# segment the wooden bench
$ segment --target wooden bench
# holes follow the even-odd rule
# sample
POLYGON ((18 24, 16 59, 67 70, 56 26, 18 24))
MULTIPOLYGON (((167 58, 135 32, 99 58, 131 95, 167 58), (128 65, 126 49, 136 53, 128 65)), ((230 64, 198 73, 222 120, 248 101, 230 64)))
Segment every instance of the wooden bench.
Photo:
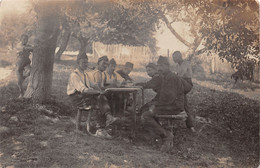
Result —
MULTIPOLYGON (((174 126, 173 123, 174 125, 174 120, 186 120, 187 118, 188 117, 186 112, 184 111, 182 112, 177 115, 156 115, 156 118, 160 119, 159 120, 160 123, 160 120, 166 120, 167 122, 166 127, 167 125, 167 127, 171 132, 175 131, 173 130, 174 126)), ((162 122, 161 125, 164 125, 162 122)))

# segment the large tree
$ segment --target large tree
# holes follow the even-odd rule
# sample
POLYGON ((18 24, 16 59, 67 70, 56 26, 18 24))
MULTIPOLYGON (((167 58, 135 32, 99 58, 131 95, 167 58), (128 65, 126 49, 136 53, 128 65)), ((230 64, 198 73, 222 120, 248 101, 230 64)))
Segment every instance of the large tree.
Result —
POLYGON ((27 98, 33 98, 33 100, 41 103, 45 101, 49 98, 51 91, 53 71, 54 56, 58 34, 59 28, 59 3, 55 1, 49 1, 37 1, 35 5, 35 10, 37 14, 37 23, 35 43, 32 60, 32 67, 27 88, 24 97, 27 98))

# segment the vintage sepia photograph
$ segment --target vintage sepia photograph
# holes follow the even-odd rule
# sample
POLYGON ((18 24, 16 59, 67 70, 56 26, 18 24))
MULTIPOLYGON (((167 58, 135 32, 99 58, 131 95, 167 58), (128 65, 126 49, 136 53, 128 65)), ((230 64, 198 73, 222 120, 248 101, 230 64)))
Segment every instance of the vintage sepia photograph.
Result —
POLYGON ((209 168, 260 168, 259 152, 260 76, 259 31, 259 0, 0 0, 0 168, 209 168))

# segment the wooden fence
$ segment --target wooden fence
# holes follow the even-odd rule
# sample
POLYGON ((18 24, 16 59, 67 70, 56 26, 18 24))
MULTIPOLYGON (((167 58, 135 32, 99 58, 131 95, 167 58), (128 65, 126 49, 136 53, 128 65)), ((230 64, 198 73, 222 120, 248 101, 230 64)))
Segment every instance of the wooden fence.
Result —
POLYGON ((142 46, 131 46, 119 44, 108 45, 98 42, 93 42, 93 56, 96 61, 98 59, 96 58, 103 56, 103 55, 107 55, 109 59, 114 58, 118 64, 124 64, 128 61, 134 63, 136 69, 137 68, 138 68, 145 65, 151 61, 152 61, 152 54, 149 48, 150 47, 142 46))
MULTIPOLYGON (((203 69, 206 73, 215 73, 230 74, 234 73, 236 70, 231 67, 231 63, 227 62, 226 60, 222 61, 218 56, 219 55, 205 56, 207 55, 203 55, 199 56, 199 58, 201 61, 201 65, 203 69)), ((253 75, 254 81, 256 81, 260 82, 260 66, 256 66, 254 69, 253 75)))

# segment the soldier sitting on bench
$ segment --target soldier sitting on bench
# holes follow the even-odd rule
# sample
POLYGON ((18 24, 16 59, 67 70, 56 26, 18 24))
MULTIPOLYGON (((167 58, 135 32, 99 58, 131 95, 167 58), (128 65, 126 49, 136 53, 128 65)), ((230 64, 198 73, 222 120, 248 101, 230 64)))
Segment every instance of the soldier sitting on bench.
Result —
POLYGON ((138 86, 142 86, 145 89, 153 89, 154 92, 156 92, 156 96, 149 102, 142 106, 140 111, 141 111, 142 114, 144 112, 150 109, 148 108, 155 103, 158 99, 159 97, 159 93, 161 85, 162 79, 161 74, 160 76, 157 69, 157 65, 153 63, 149 63, 146 67, 146 69, 148 76, 150 76, 152 79, 146 82, 137 83, 136 85, 138 86))
POLYGON ((170 71, 168 58, 166 57, 160 56, 158 60, 157 65, 158 71, 162 77, 161 85, 159 93, 160 93, 158 98, 154 104, 150 107, 148 111, 144 112, 141 117, 142 120, 145 127, 149 132, 151 134, 155 136, 156 137, 160 137, 163 141, 164 142, 162 148, 163 151, 167 149, 171 146, 172 146, 173 140, 173 133, 163 128, 157 121, 157 116, 160 115, 179 115, 184 117, 182 118, 186 118, 187 116, 186 112, 184 110, 184 92, 182 83, 179 77, 170 71))

